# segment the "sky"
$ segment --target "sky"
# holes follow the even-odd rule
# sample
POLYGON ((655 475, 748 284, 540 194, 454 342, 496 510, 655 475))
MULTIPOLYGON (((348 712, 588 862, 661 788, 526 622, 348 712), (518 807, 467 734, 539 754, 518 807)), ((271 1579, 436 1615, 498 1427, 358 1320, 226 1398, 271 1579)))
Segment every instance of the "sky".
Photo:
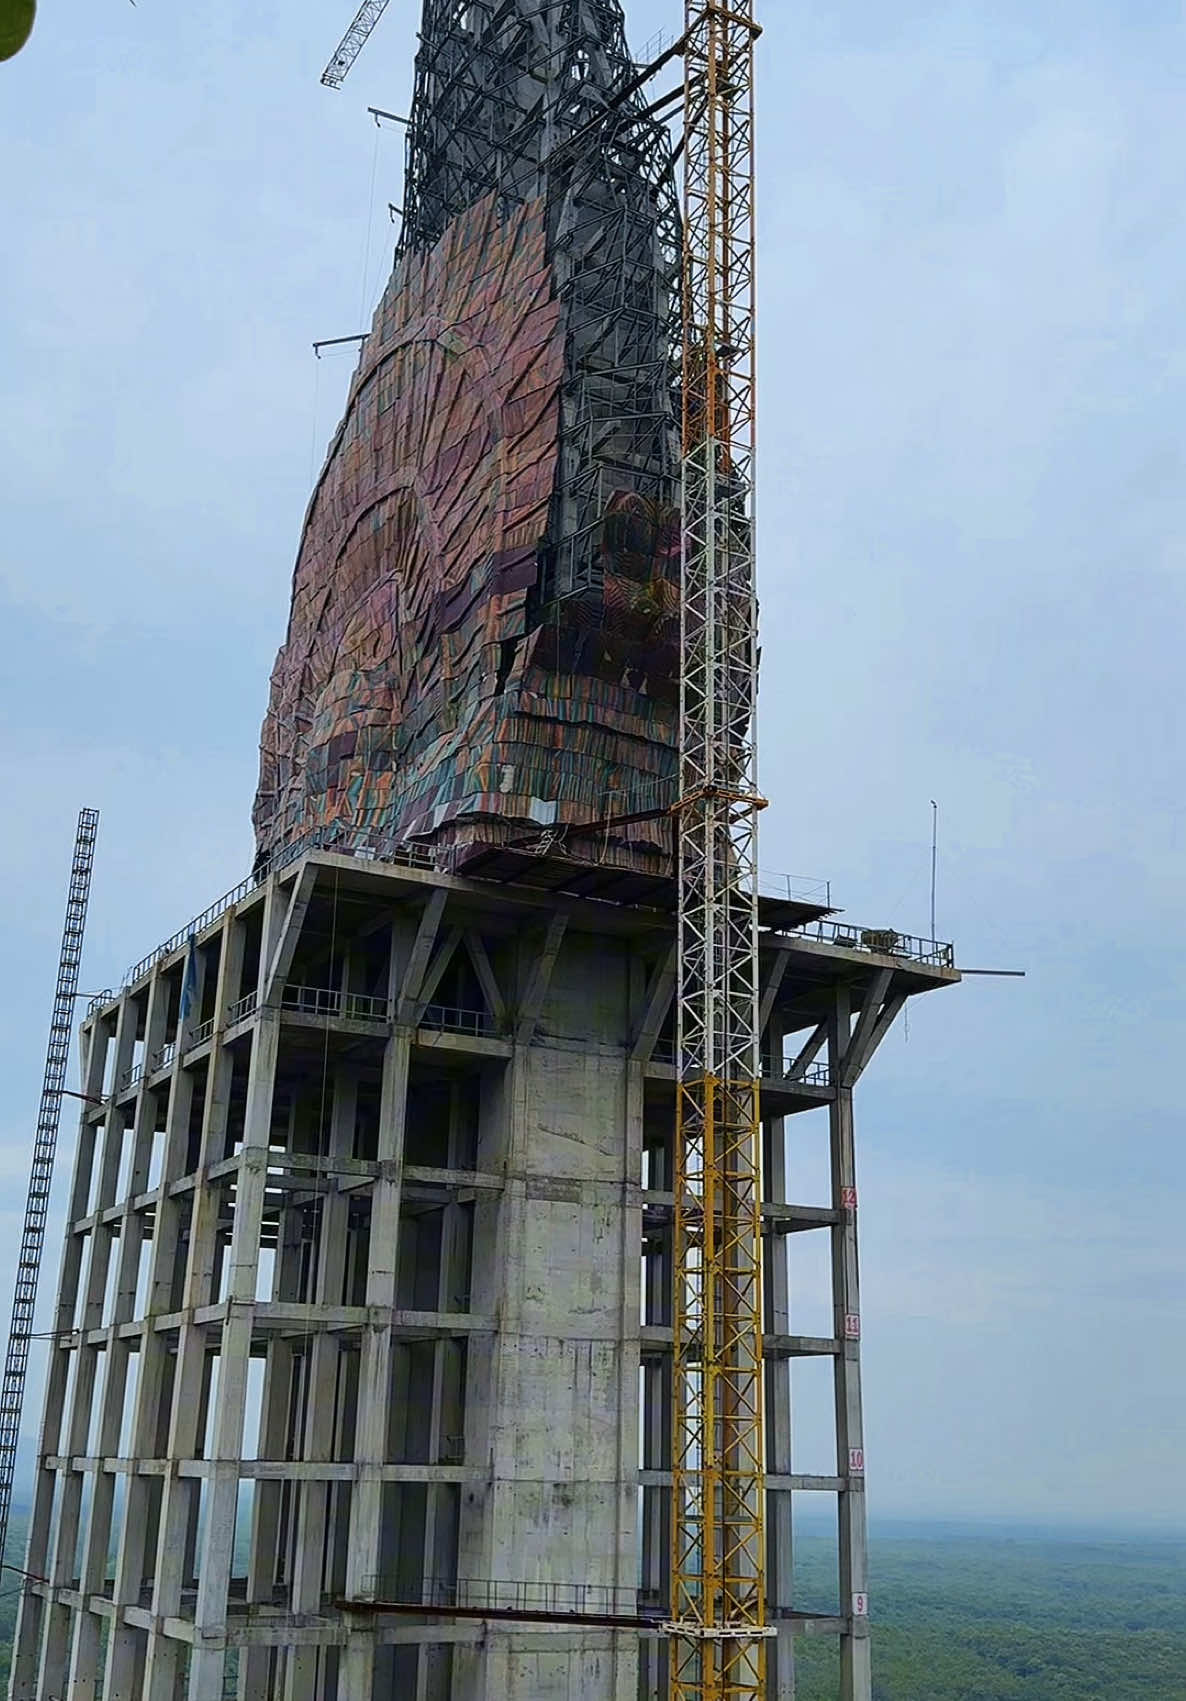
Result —
MULTIPOLYGON (((1186 1161, 1178 1063, 1184 986, 1182 653, 1185 412, 1186 11, 1178 0, 968 0, 763 0, 759 113, 762 693, 763 867, 821 879, 858 924, 928 932, 931 799, 939 801, 938 929, 966 967, 1024 969, 1025 979, 976 978, 915 1005, 866 1074, 858 1098, 868 1472, 874 1516, 995 1517, 1078 1526, 1186 1529, 1180 1450, 1186 1391, 1186 1161)), ((401 132, 373 125, 367 105, 406 111, 416 19, 413 0, 394 0, 341 93, 317 81, 354 4, 44 0, 32 43, 0 72, 0 767, 5 827, 0 844, 0 1295, 10 1293, 75 819, 82 804, 103 810, 82 984, 102 988, 248 871, 257 740, 305 503, 344 396, 353 355, 313 358, 312 342, 362 330, 386 277, 402 180, 401 132)), ((680 24, 679 0, 637 0, 628 9, 635 48, 680 24)), ((819 1129, 795 1131, 797 1195, 817 1203, 823 1187, 819 1129)), ((803 1318, 822 1292, 818 1253, 798 1236, 803 1318)), ((805 1454, 822 1447, 818 1387, 800 1400, 805 1454)), ((64 1128, 59 1200, 73 1141, 64 1128)))

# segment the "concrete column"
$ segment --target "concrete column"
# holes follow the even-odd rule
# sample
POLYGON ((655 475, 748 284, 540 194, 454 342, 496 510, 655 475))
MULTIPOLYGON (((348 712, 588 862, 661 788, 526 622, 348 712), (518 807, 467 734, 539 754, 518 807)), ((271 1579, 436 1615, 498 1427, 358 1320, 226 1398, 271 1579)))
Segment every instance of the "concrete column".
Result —
MULTIPOLYGON (((451 1438, 464 1433, 463 1348, 456 1339, 440 1339, 433 1344, 433 1368, 427 1457, 431 1464, 453 1459, 451 1438)), ((433 1583, 456 1580, 457 1556, 452 1514, 456 1489, 451 1485, 430 1481, 427 1485, 422 1574, 428 1600, 433 1583)), ((442 1212, 435 1307, 444 1312, 469 1309, 470 1301, 466 1288, 466 1213, 453 1194, 442 1212)), ((450 1701, 452 1650, 447 1644, 427 1644, 419 1650, 416 1701, 450 1701)), ((462 1127, 463 1104, 456 1084, 451 1089, 446 1167, 461 1168, 466 1131, 462 1127)))
MULTIPOLYGON (((297 1613, 317 1613, 322 1603, 329 1494, 329 1482, 306 1479, 296 1487, 292 1580, 292 1610, 297 1613)), ((340 1350, 337 1335, 321 1328, 313 1334, 308 1347, 307 1396, 301 1448, 301 1458, 307 1463, 328 1462, 334 1457, 336 1404, 340 1350)), ((309 1297, 315 1304, 332 1306, 342 1303, 348 1242, 349 1195, 335 1189, 323 1195, 318 1209, 317 1260, 314 1291, 309 1297)), ((318 1156, 324 1151, 331 1157, 351 1156, 357 1107, 357 1076, 348 1068, 335 1071, 329 1128, 316 1130, 318 1156)), ((315 1647, 290 1649, 285 1678, 285 1701, 322 1701, 317 1683, 322 1657, 315 1647)))
MULTIPOLYGON (((528 936, 522 939, 516 1043, 503 1079, 484 1082, 479 1167, 506 1176, 496 1222, 475 1237, 474 1309, 498 1317, 489 1368, 469 1381, 466 1428, 485 1431, 492 1480, 485 1492, 467 1484, 462 1500, 460 1578, 632 1590, 636 1587, 641 1203, 642 1071, 626 1062, 630 1030, 630 952, 601 940, 563 936, 552 923, 542 947, 528 936)), ((485 1650, 457 1648, 453 1682, 455 1701, 493 1701, 494 1696, 531 1694, 534 1701, 563 1701, 585 1693, 638 1701, 638 1637, 588 1629, 548 1637, 546 1659, 523 1634, 492 1623, 485 1650)))
MULTIPOLYGON (((641 1357, 639 1330, 642 1302, 642 1272, 639 1251, 642 1239, 642 1205, 641 1194, 645 1088, 645 1066, 628 1058, 625 1064, 619 1191, 615 1204, 619 1221, 617 1255, 621 1286, 618 1322, 617 1427, 617 1541, 612 1585, 618 1607, 636 1605, 638 1577, 637 1524, 639 1508, 638 1468, 641 1414, 639 1404, 641 1357)), ((613 1637, 613 1679, 611 1693, 615 1701, 636 1701, 639 1667, 637 1636, 620 1632, 613 1637)))
POLYGON ((233 1556, 251 1338, 253 1326, 280 1022, 272 1011, 260 1011, 253 1033, 243 1140, 238 1166, 233 1228, 228 1262, 227 1309, 219 1347, 219 1375, 213 1418, 213 1442, 210 1453, 211 1470, 206 1482, 206 1515, 198 1573, 194 1645, 190 1664, 189 1701, 222 1701, 227 1604, 233 1556))
MULTIPOLYGON (((391 1313, 395 1305, 400 1233, 400 1211, 411 1031, 397 1026, 388 1041, 384 1058, 378 1144, 380 1173, 373 1184, 367 1293, 368 1325, 361 1348, 354 1455, 358 1471, 352 1498, 346 1587, 347 1597, 362 1599, 374 1589, 382 1555, 382 1466, 386 1460, 392 1344, 391 1313)), ((351 1701, 370 1701, 374 1677, 374 1641, 370 1632, 352 1634, 344 1654, 342 1688, 351 1701)))
MULTIPOLYGON (((248 1576, 248 1601, 255 1603, 271 1601, 277 1571, 282 1485, 279 1481, 256 1481, 253 1499, 251 1543, 248 1576)), ((272 1460, 284 1458, 295 1354, 288 1341, 276 1339, 269 1342, 266 1359, 258 1444, 258 1458, 272 1460)), ((267 1694, 266 1684, 270 1665, 270 1649, 253 1647, 240 1650, 238 1692, 240 1701, 252 1701, 267 1694)), ((282 1278, 278 1267, 276 1283, 282 1278)))
POLYGON ((205 1369, 205 1329, 189 1323, 181 1328, 174 1373, 167 1450, 167 1473, 163 1486, 152 1605, 154 1624, 147 1650, 145 1685, 146 1701, 179 1701, 181 1643, 166 1633, 165 1620, 180 1616, 182 1592, 185 1582, 185 1557, 192 1499, 198 1494, 198 1480, 179 1475, 179 1461, 195 1458, 203 1414, 201 1395, 205 1369))
MULTIPOLYGON (((161 1173, 155 1208, 155 1221, 132 1431, 131 1454, 138 1460, 157 1458, 162 1444, 168 1447, 174 1369, 166 1333, 155 1328, 155 1318, 171 1310, 185 1216, 192 1211, 192 1195, 172 1195, 168 1187, 186 1174, 194 1084, 192 1073, 182 1068, 180 1047, 176 1047, 169 1081, 161 1173)), ((116 1600, 138 1601, 143 1580, 155 1571, 155 1543, 160 1530, 163 1487, 159 1478, 136 1474, 128 1478, 124 1534, 117 1562, 116 1600)), ((107 1659, 106 1692, 116 1697, 131 1694, 149 1644, 166 1641, 158 1631, 146 1634, 117 1620, 112 1626, 107 1659)), ((175 1665, 178 1646, 170 1641, 167 1649, 157 1648, 157 1661, 175 1665)))
MULTIPOLYGON (((669 1473, 671 1465, 672 1395, 670 1354, 649 1356, 643 1360, 643 1469, 669 1473)), ((650 1485, 643 1492, 642 1577, 649 1604, 665 1605, 669 1599, 671 1487, 650 1485)), ((671 1327, 673 1294, 672 1223, 669 1217, 661 1226, 649 1231, 645 1260, 646 1325, 671 1327)), ((667 1643, 659 1637, 640 1639, 640 1696, 643 1701, 665 1701, 667 1643)), ((648 1187, 656 1191, 670 1190, 674 1110, 669 1108, 663 1133, 650 1126, 646 1146, 648 1187)))
MULTIPOLYGON (((790 1491, 768 1490, 766 1504, 767 1599, 772 1617, 792 1606, 793 1545, 792 1538, 792 1496, 790 1491)), ((769 1474, 790 1475, 792 1468, 790 1369, 787 1359, 771 1358, 764 1364, 767 1467, 769 1474)), ((785 1235, 771 1232, 764 1238, 765 1328, 768 1332, 790 1333, 789 1251, 785 1235)), ((786 1148, 784 1119, 774 1118, 764 1124, 764 1200, 771 1203, 789 1203, 786 1172, 786 1148)), ((767 1693, 770 1701, 794 1701, 794 1643, 791 1624, 782 1623, 777 1641, 768 1645, 767 1693)), ((777 1028, 777 1057, 781 1057, 781 1028, 777 1028)))
MULTIPOLYGON (((80 1120, 53 1328, 55 1337, 50 1349, 37 1472, 27 1548, 26 1570, 38 1576, 50 1575, 55 1489, 63 1473, 45 1465, 46 1458, 63 1452, 62 1429, 73 1352, 68 1343, 77 1305, 84 1242, 73 1226, 87 1214, 96 1148, 96 1128, 89 1103, 84 1103, 80 1120)), ((10 1682, 11 1701, 37 1701, 43 1632, 50 1613, 43 1597, 26 1591, 21 1597, 16 1624, 10 1682)), ((83 1034, 81 1046, 81 1090, 92 1098, 102 1093, 108 1047, 112 1037, 106 1021, 99 1019, 83 1034)))
MULTIPOLYGON (((215 1000, 215 1027, 207 1062, 206 1091, 194 1188, 189 1196, 189 1240, 181 1304, 182 1313, 172 1385, 172 1410, 167 1443, 168 1470, 162 1490, 153 1603, 155 1626, 149 1639, 145 1683, 147 1701, 176 1701, 180 1677, 180 1644, 164 1632, 164 1620, 178 1615, 189 1570, 190 1538, 204 1486, 199 1479, 179 1475, 179 1461, 193 1459, 208 1416, 210 1325, 195 1322, 195 1311, 212 1303, 218 1244, 221 1188, 206 1181, 210 1164, 222 1157, 226 1141, 232 1061, 222 1044, 228 983, 241 959, 229 945, 235 924, 229 915, 221 933, 215 1000)), ((188 1154, 189 1103, 182 1094, 177 1108, 186 1110, 184 1131, 171 1103, 165 1158, 166 1175, 176 1163, 187 1162, 180 1149, 183 1138, 188 1154)), ((180 1236, 183 1218, 161 1223, 167 1237, 180 1236)), ((166 1307, 170 1301, 163 1291, 154 1292, 151 1303, 166 1307)), ((184 1036, 179 1032, 175 1069, 179 1068, 184 1050, 184 1036)), ((165 1271, 154 1268, 154 1290, 165 1271)))
MULTIPOLYGON (((156 1096, 146 1085, 147 1068, 139 1083, 132 1127, 133 1149, 118 1234, 118 1257, 113 1308, 104 1356, 105 1367, 98 1435, 94 1449, 97 1459, 80 1582, 83 1599, 104 1593, 111 1541, 115 1475, 103 1469, 103 1462, 119 1451, 132 1343, 119 1333, 120 1326, 134 1319, 143 1233, 143 1214, 132 1206, 147 1186, 157 1112, 156 1096)), ((99 1681, 100 1621, 96 1614, 85 1611, 79 1614, 71 1660, 70 1693, 78 1701, 90 1701, 99 1681)), ((163 1031, 168 987, 158 969, 149 984, 145 1022, 145 1052, 163 1031)), ((121 1549, 126 1535, 126 1501, 124 1530, 121 1534, 121 1549)))
POLYGON ((843 1065, 851 1034, 851 1018, 847 991, 842 989, 836 995, 829 1021, 829 1056, 835 1095, 830 1106, 832 1204, 840 1219, 831 1231, 835 1333, 842 1347, 834 1362, 838 1473, 847 1483, 838 1498, 841 1611, 849 1622, 841 1640, 841 1701, 871 1701, 872 1687, 868 1610, 868 1562, 860 1367, 860 1300, 857 1243, 856 1183, 852 1088, 842 1085, 843 1065))
MULTIPOLYGON (((98 1179, 93 1202, 89 1266, 77 1325, 85 1332, 102 1327, 114 1227, 99 1220, 99 1214, 114 1204, 127 1121, 126 1110, 111 1104, 105 1120, 98 1179)), ((101 1347, 86 1342, 75 1349, 76 1364, 61 1448, 69 1460, 88 1454, 101 1347)), ((75 1581, 83 1497, 83 1473, 69 1465, 62 1477, 62 1490, 49 1575, 55 1589, 67 1588, 75 1581)), ((50 1605, 39 1679, 41 1695, 55 1695, 65 1690, 75 1622, 74 1610, 55 1598, 50 1605)), ((115 1037, 114 1081, 117 1085, 130 1064, 138 1022, 136 1001, 125 995, 120 1004, 115 1037)))
MULTIPOLYGON (((292 1541, 291 1523, 297 1486, 277 1480, 258 1480, 254 1488, 246 1599, 252 1603, 271 1603, 282 1566, 287 1565, 292 1541), (287 1503, 288 1511, 285 1551, 280 1550, 287 1503)), ((286 1458, 292 1411, 303 1404, 306 1365, 287 1338, 271 1336, 266 1351, 257 1451, 258 1458, 275 1461, 286 1458)), ((280 1211, 270 1297, 275 1301, 302 1298, 300 1279, 301 1246, 299 1212, 292 1208, 280 1211)), ((265 1647, 246 1647, 239 1652, 238 1701, 249 1701, 273 1693, 269 1687, 274 1680, 272 1651, 265 1647)), ((309 1113, 308 1103, 294 1103, 290 1108, 287 1150, 303 1149, 301 1121, 309 1113)), ((282 1653, 275 1662, 275 1671, 282 1678, 286 1662, 282 1653)))
POLYGON ((115 1339, 114 1330, 108 1338, 99 1430, 95 1448, 96 1460, 78 1584, 83 1608, 75 1615, 75 1629, 70 1664, 69 1692, 72 1701, 93 1701, 99 1676, 100 1619, 86 1606, 90 1599, 105 1593, 116 1476, 103 1468, 105 1458, 116 1454, 129 1356, 129 1342, 115 1339))

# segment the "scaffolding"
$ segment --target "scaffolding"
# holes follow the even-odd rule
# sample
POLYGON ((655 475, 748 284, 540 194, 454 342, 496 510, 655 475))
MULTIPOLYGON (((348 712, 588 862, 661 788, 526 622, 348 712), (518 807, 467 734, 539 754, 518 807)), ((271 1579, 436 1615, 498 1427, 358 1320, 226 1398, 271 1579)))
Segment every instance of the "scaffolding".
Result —
POLYGON ((497 193, 503 214, 541 195, 548 207, 549 250, 566 324, 567 346, 561 404, 561 472, 553 502, 550 548, 536 602, 535 618, 544 624, 552 603, 599 589, 600 532, 610 492, 632 491, 661 506, 676 507, 679 487, 678 385, 672 357, 679 344, 680 227, 670 133, 641 91, 639 68, 629 54, 619 0, 562 0, 528 7, 520 0, 428 0, 416 63, 415 94, 408 133, 403 222, 397 253, 422 252, 440 239, 450 222, 485 193, 497 193))
POLYGON ((45 1234, 72 1031, 99 816, 96 810, 84 808, 78 818, 48 1046, 16 1277, 3 1384, 0 1393, 0 1559, 4 1556, 40 1269, 44 1254, 45 1234))

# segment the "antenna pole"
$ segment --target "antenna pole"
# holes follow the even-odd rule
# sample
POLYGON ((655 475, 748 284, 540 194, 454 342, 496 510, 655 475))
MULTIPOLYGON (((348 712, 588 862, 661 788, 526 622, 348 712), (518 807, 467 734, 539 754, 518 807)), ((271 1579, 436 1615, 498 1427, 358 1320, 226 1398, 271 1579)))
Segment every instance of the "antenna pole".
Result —
POLYGON ((932 942, 937 938, 936 921, 937 850, 938 846, 938 803, 931 799, 932 815, 931 879, 930 900, 930 935, 932 942))

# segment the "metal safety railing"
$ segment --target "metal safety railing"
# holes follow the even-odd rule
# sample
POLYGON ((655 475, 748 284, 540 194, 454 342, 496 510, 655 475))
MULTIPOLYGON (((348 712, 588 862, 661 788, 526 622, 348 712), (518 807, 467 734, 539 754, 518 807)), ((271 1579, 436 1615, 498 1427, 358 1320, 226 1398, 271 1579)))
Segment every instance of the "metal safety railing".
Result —
POLYGON ((673 46, 677 38, 676 33, 668 28, 661 28, 652 34, 642 48, 641 55, 637 57, 635 62, 640 70, 650 65, 664 53, 673 46))
POLYGON ((813 1088, 829 1088, 832 1084, 831 1072, 828 1065, 822 1062, 813 1062, 800 1070, 793 1061, 779 1066, 772 1066, 765 1072, 766 1076, 777 1084, 781 1082, 790 1085, 801 1085, 813 1088))
POLYGON ((831 907, 831 881, 759 869, 758 873, 757 886, 759 897, 763 897, 831 907))
POLYGON ((928 966, 946 969, 954 969, 954 946, 950 943, 934 941, 884 928, 865 928, 841 921, 823 919, 792 930, 796 936, 846 948, 900 958, 928 966))
POLYGON ((255 1011, 258 1001, 258 989, 253 989, 228 1007, 227 1022, 228 1026, 234 1025, 250 1016, 255 1011))
POLYGON ((154 1073, 173 1064, 176 1053, 176 1046, 175 1041, 168 1041, 154 1055, 150 1063, 150 1070, 154 1073))
POLYGON ((481 1036, 494 1035, 495 1027, 492 1017, 485 1011, 452 1007, 434 1004, 426 1007, 421 1016, 420 1026, 425 1028, 481 1036))
MULTIPOLYGON (((813 1062, 800 1069, 795 1060, 776 1061, 767 1057, 762 1060, 762 1078, 773 1082, 825 1088, 832 1086, 829 1066, 824 1062, 813 1062)), ((676 1046, 672 1040, 661 1040, 656 1042, 652 1052, 652 1062, 674 1068, 676 1064, 676 1046)))
POLYGON ((131 1065, 122 1072, 117 1082, 117 1092, 123 1092, 128 1090, 140 1081, 144 1073, 144 1065, 142 1061, 131 1065))
POLYGON ((304 987, 290 984, 285 987, 281 999, 282 1010, 300 1014, 342 1018, 387 1023, 392 1015, 388 998, 344 992, 340 989, 304 987))
POLYGON ((826 1062, 814 1062, 800 1068, 794 1060, 779 1062, 767 1059, 763 1066, 763 1079, 777 1086, 789 1087, 801 1086, 811 1088, 829 1088, 832 1084, 831 1072, 826 1062))
MULTIPOLYGON (((121 984, 125 988, 137 982, 160 961, 185 945, 191 936, 197 937, 245 898, 269 877, 310 852, 321 849, 397 865, 429 870, 438 866, 434 855, 426 849, 336 827, 315 830, 283 848, 128 970, 121 984)), ((88 1015, 110 1000, 111 994, 101 995, 88 1006, 88 1015)))
POLYGON ((610 1585, 492 1579, 425 1579, 418 1589, 410 1589, 406 1580, 393 1575, 380 1574, 364 1578, 363 1596, 371 1600, 414 1608, 417 1604, 436 1611, 450 1611, 564 1618, 633 1617, 638 1611, 638 1590, 610 1585))
MULTIPOLYGON (((326 850, 364 860, 430 871, 440 868, 451 853, 445 849, 440 856, 426 848, 335 827, 317 830, 286 846, 128 969, 122 980, 120 991, 134 985, 159 962, 184 947, 192 937, 196 940, 273 875, 312 851, 326 850)), ((831 882, 810 877, 760 870, 757 883, 759 896, 831 907, 831 882)), ((902 948, 892 953, 947 967, 953 966, 953 947, 894 933, 902 948)), ((841 923, 818 922, 794 931, 823 939, 830 938, 829 928, 838 932, 832 943, 862 943, 862 935, 890 937, 887 930, 856 930, 841 923)), ((111 1002, 116 992, 107 988, 88 1001, 88 1017, 111 1002)))
MULTIPOLYGON (((385 1025, 392 1020, 392 1003, 385 997, 343 991, 339 989, 287 984, 281 996, 281 1009, 292 1014, 362 1021, 385 1025)), ((420 1026, 435 1030, 482 1036, 495 1033, 493 1018, 485 1011, 436 1004, 427 1006, 420 1018, 420 1026)), ((249 1018, 258 1008, 258 989, 254 989, 227 1007, 226 1024, 229 1028, 249 1018)), ((182 1036, 182 1050, 187 1052, 205 1043, 212 1036, 217 1021, 211 1017, 182 1036)), ((155 1073, 173 1063, 178 1043, 172 1040, 160 1048, 147 1063, 148 1073, 155 1073)), ((123 1071, 116 1089, 121 1092, 136 1084, 145 1072, 144 1061, 123 1071)))

